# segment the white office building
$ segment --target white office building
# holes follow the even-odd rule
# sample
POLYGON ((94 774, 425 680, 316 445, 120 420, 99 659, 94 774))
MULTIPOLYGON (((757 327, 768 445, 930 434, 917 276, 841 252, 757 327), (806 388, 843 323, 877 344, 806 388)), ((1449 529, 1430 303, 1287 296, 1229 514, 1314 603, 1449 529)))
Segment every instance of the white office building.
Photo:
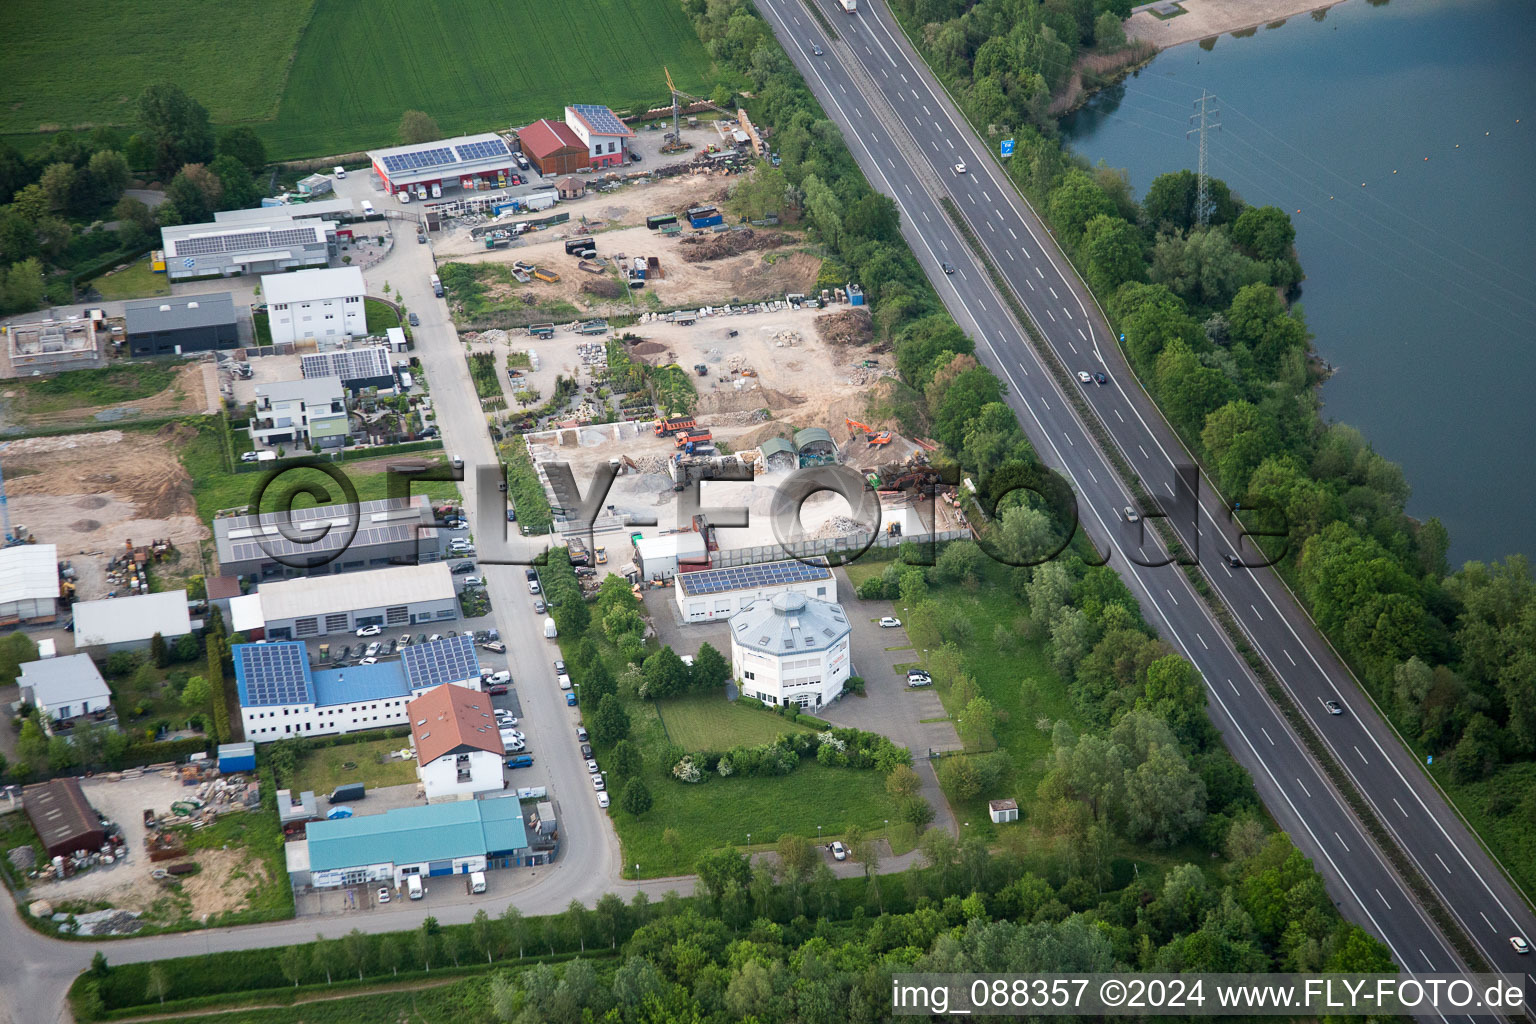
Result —
POLYGON ((798 592, 782 592, 768 600, 755 602, 731 618, 731 655, 733 675, 741 693, 772 705, 796 705, 802 708, 818 708, 839 697, 851 672, 850 628, 842 606, 806 597, 798 592))
POLYGON ((349 337, 361 337, 367 334, 364 298, 366 293, 362 271, 355 266, 262 276, 262 290, 268 304, 270 328, 274 345, 283 345, 311 339, 337 341, 349 337))
POLYGON ((808 598, 828 602, 837 602, 837 581, 823 558, 809 561, 788 560, 715 569, 680 574, 675 579, 674 597, 682 622, 701 622, 729 618, 756 601, 768 600, 781 593, 798 593, 808 598))

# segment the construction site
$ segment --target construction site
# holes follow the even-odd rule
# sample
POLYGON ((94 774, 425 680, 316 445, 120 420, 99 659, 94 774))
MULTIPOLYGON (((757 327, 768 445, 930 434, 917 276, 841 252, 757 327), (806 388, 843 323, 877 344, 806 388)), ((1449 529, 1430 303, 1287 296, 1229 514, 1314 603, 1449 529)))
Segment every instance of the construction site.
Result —
POLYGON ((61 319, 46 319, 0 326, 5 342, 0 348, 0 379, 104 366, 113 342, 121 343, 124 336, 122 317, 108 318, 103 310, 91 309, 83 316, 74 316, 61 319))

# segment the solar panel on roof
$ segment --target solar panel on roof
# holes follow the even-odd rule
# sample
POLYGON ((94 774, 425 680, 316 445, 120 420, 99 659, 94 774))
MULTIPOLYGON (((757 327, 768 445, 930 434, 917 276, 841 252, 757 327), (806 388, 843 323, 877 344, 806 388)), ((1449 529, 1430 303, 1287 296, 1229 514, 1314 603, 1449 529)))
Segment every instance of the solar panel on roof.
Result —
POLYGON ((825 565, 790 560, 777 562, 730 567, 686 574, 678 577, 685 594, 700 596, 736 590, 755 589, 829 579, 832 573, 825 565))
POLYGON ((247 702, 249 706, 310 703, 311 688, 304 645, 300 643, 280 643, 276 644, 245 644, 238 647, 242 675, 246 683, 247 702))
POLYGON ((461 635, 454 635, 435 642, 410 646, 404 649, 403 662, 411 687, 417 689, 449 683, 456 683, 479 678, 480 670, 472 639, 461 635))
POLYGON ((578 104, 573 107, 583 117, 594 132, 601 134, 613 134, 620 135, 627 134, 628 130, 618 119, 609 108, 600 105, 578 104))

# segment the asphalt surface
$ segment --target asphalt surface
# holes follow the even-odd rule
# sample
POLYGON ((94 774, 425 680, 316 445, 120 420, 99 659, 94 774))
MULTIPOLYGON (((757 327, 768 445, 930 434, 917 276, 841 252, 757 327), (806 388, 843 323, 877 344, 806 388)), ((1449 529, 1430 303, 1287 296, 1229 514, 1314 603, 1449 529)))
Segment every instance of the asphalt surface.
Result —
POLYGON ((818 5, 840 38, 830 40, 800 0, 765 0, 760 8, 876 188, 895 199, 903 214, 903 231, 952 313, 977 341, 977 355, 1009 384, 1008 399, 1043 459, 1073 484, 1084 529, 1137 594, 1148 620, 1197 665, 1206 680, 1211 713, 1231 750, 1252 774, 1266 805, 1323 874, 1342 912, 1388 943, 1397 962, 1408 972, 1459 970, 1459 960, 1321 774, 1177 567, 1136 565, 1165 558, 1151 534, 1123 522, 1118 511, 1132 501, 937 202, 948 194, 1062 362, 1070 371, 1105 372, 1108 385, 1087 385, 1084 396, 1150 494, 1164 501, 1185 549, 1200 552, 1206 578, 1396 839, 1496 971, 1526 975, 1531 959, 1514 954, 1508 937, 1536 933, 1536 918, 1328 646, 1278 576, 1266 568, 1228 568, 1221 555, 1258 556, 1240 543, 1225 503, 1208 480, 1200 477, 1198 513, 1175 467, 1194 463, 1133 377, 1099 308, 1046 230, 1004 176, 881 2, 865 0, 853 16, 829 2, 818 5), (1346 713, 1331 716, 1322 701, 1338 700, 1346 713))

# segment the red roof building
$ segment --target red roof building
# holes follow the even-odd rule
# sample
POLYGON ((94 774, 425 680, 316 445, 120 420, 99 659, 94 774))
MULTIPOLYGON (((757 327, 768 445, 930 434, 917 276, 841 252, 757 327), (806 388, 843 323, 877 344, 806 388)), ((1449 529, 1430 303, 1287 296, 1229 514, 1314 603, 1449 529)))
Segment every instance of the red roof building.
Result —
POLYGON ((418 764, 418 775, 428 802, 473 798, 476 793, 503 788, 502 761, 504 745, 489 694, 453 684, 444 684, 427 691, 407 705, 418 764))
POLYGON ((518 136, 524 154, 542 175, 565 174, 588 169, 590 165, 586 147, 573 130, 565 124, 541 119, 519 131, 518 136))

